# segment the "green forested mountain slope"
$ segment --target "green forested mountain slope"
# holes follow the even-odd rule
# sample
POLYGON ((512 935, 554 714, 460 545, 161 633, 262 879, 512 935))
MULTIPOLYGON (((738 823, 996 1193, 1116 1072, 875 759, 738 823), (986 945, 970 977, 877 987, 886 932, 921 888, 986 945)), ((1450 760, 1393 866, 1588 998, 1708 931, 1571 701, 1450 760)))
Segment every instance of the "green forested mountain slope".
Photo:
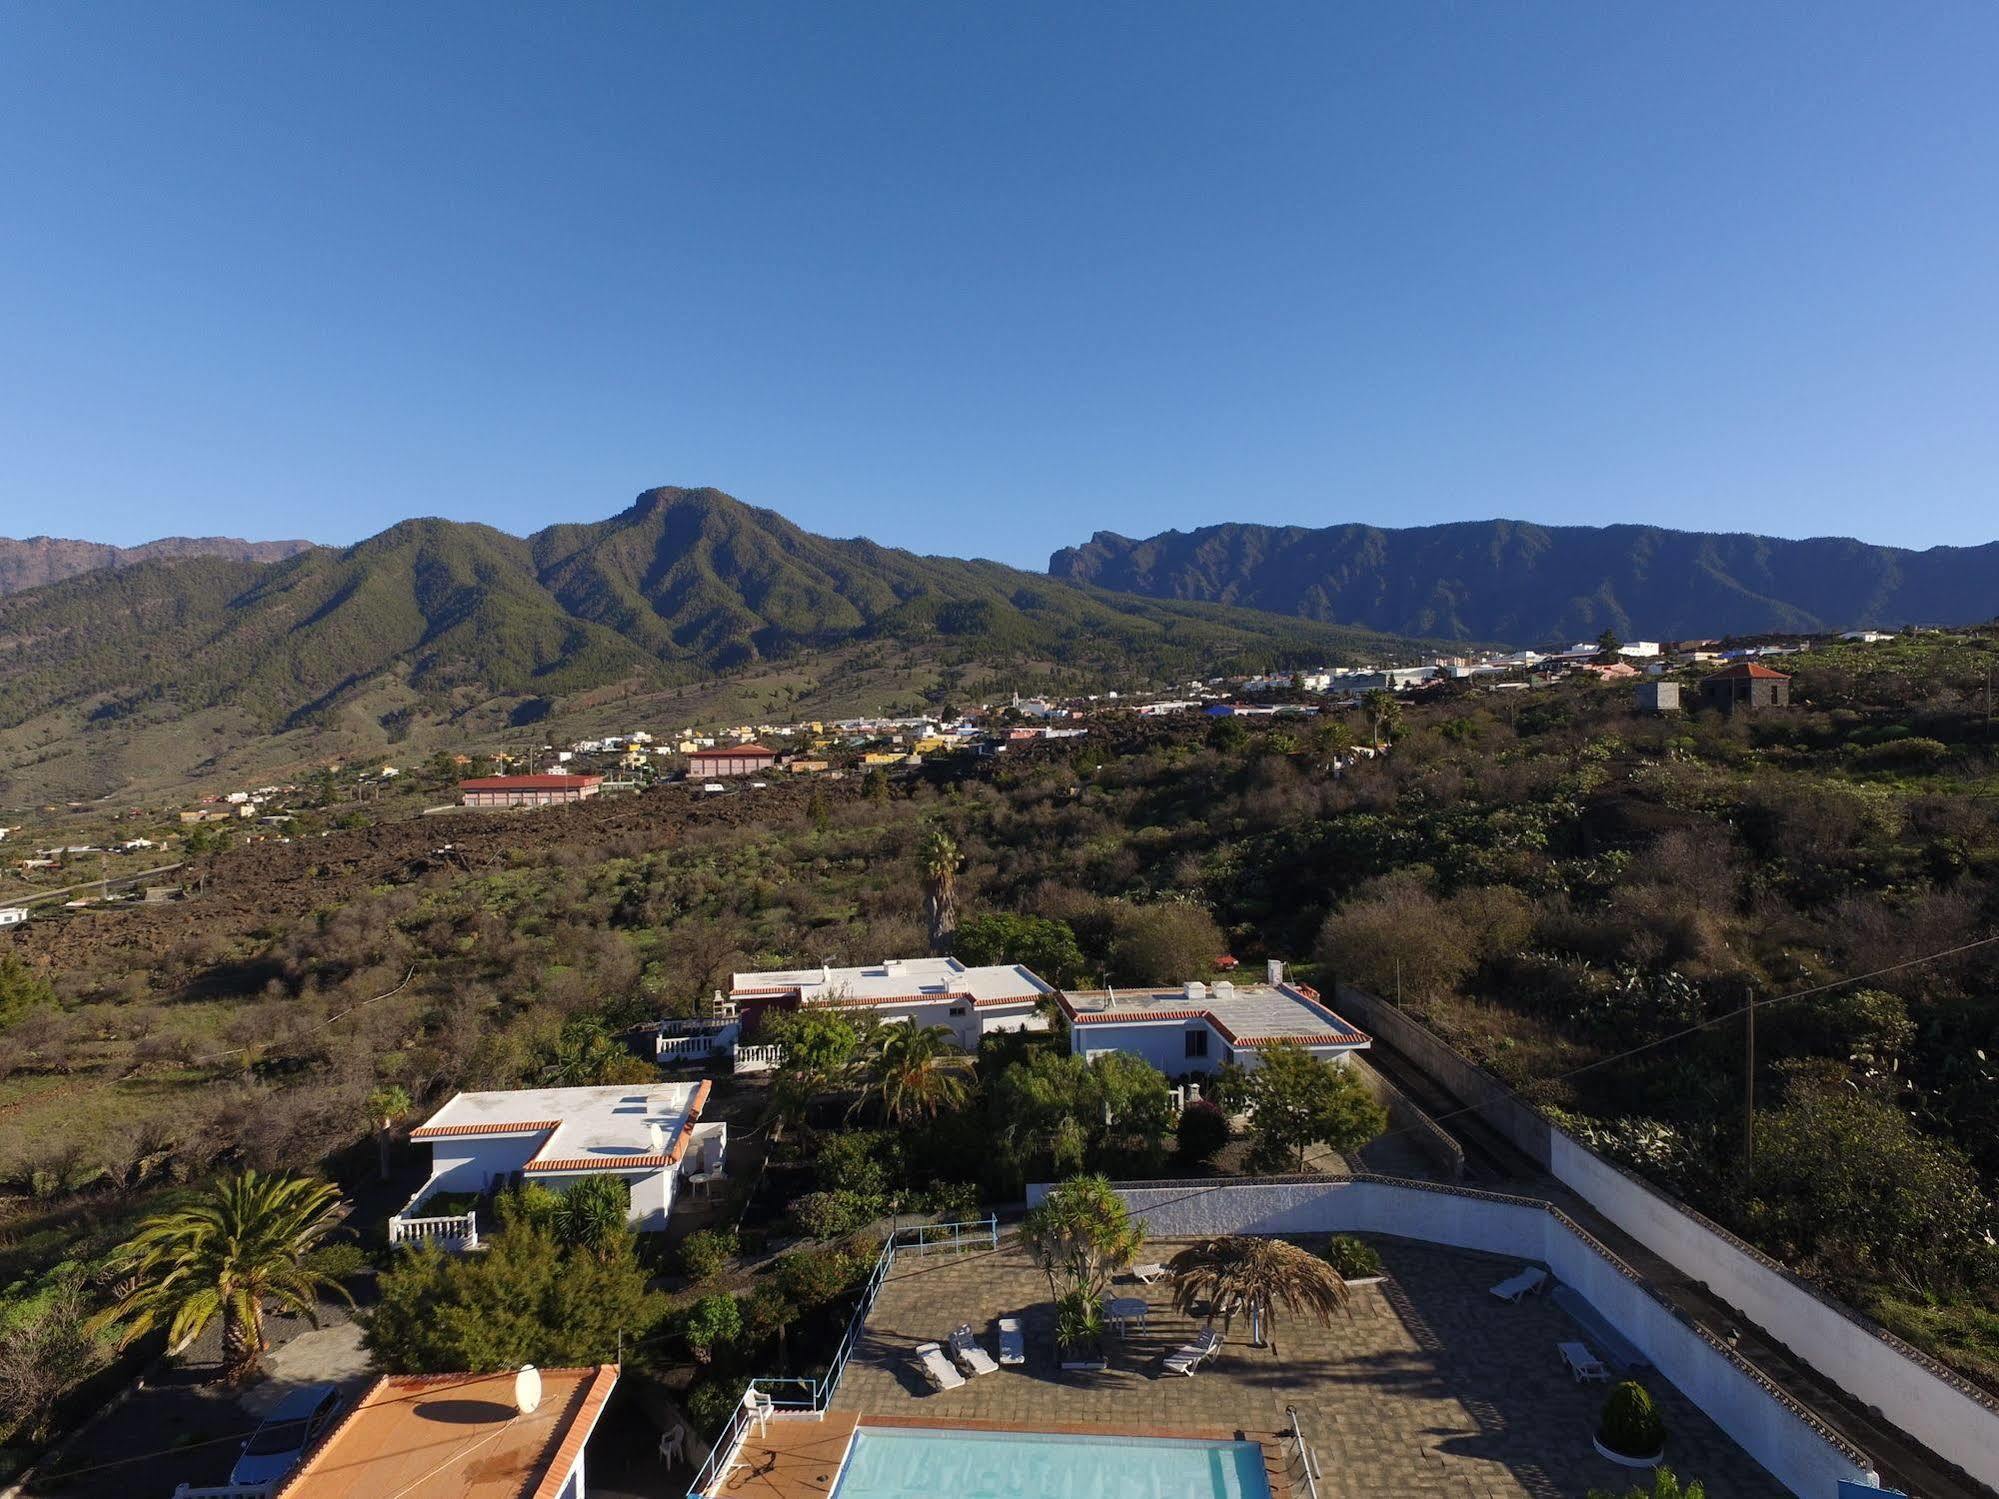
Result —
POLYGON ((479 524, 411 519, 345 550, 313 549, 267 565, 203 557, 93 572, 0 599, 0 733, 29 726, 32 740, 77 759, 76 733, 107 749, 133 728, 216 713, 203 732, 221 743, 341 721, 437 719, 494 701, 557 698, 618 684, 646 692, 860 642, 885 642, 942 662, 1039 663, 1069 680, 1114 684, 1408 652, 1410 643, 1304 621, 1198 603, 1138 599, 982 562, 918 556, 863 540, 829 540, 711 490, 657 489, 603 523, 556 526, 522 539, 479 524))
POLYGON ((1999 613, 1999 544, 1913 551, 1839 538, 1792 540, 1755 535, 1689 532, 1642 526, 1552 527, 1498 520, 1395 529, 1358 525, 1313 528, 1224 524, 1136 540, 1105 531, 1050 558, 1050 575, 1154 597, 1219 602, 1402 634, 1531 645, 1592 639, 1606 628, 1628 638, 1670 639, 1770 632, 1982 622, 1999 613))

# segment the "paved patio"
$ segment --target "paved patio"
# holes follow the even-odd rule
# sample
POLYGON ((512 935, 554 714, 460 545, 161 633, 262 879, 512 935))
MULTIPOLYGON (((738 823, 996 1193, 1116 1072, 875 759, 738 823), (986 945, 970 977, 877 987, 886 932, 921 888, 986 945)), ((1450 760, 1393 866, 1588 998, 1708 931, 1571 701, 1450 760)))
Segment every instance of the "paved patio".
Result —
MULTIPOLYGON (((967 1418, 1019 1424, 1097 1422, 1124 1429, 1170 1426, 1274 1431, 1286 1425, 1285 1406, 1296 1405, 1304 1432, 1319 1454, 1325 1499, 1508 1499, 1581 1499, 1592 1487, 1622 1492, 1641 1476, 1597 1456, 1590 1442, 1606 1387, 1575 1385, 1561 1365, 1554 1345, 1584 1336, 1555 1305, 1535 1298, 1515 1308, 1491 1298, 1488 1288, 1515 1268, 1510 1262, 1417 1244, 1379 1241, 1389 1279, 1356 1290, 1352 1316, 1326 1328, 1279 1313, 1276 1352, 1234 1340, 1194 1378, 1159 1375, 1160 1354, 1187 1340, 1196 1324, 1171 1312, 1169 1286, 1120 1282, 1114 1294, 1143 1297, 1151 1307, 1146 1328, 1111 1340, 1110 1368, 1101 1373, 1062 1373, 1057 1366, 1046 1278, 1010 1243, 988 1253, 904 1255, 882 1291, 834 1402, 835 1411, 880 1417, 967 1418), (1017 1315, 1027 1331, 1028 1361, 938 1395, 923 1382, 910 1350, 968 1320, 991 1351, 994 1318, 1017 1315)), ((1680 1475, 1731 1499, 1780 1499, 1786 1491, 1662 1378, 1649 1371, 1641 1377, 1660 1402, 1669 1434, 1667 1459, 1680 1475)), ((1178 1245, 1149 1244, 1145 1258, 1166 1260, 1178 1245)))

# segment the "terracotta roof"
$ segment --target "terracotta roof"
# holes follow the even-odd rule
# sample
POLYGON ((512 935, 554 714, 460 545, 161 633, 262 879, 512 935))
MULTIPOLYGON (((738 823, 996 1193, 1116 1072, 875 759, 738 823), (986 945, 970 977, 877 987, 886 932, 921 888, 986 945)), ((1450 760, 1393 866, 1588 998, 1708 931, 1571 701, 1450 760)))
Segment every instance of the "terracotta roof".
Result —
POLYGON ((1779 680, 1790 681, 1789 675, 1753 662, 1741 662, 1712 674, 1702 680, 1707 681, 1757 679, 1779 680))
POLYGON ((696 1087, 674 1140, 665 1154, 545 1158, 540 1155, 531 1158, 521 1169, 525 1172, 553 1172, 580 1171, 597 1172, 668 1168, 677 1165, 683 1157, 712 1088, 712 1080, 704 1079, 696 1087))
MULTIPOLYGON (((980 997, 964 991, 932 991, 906 994, 863 996, 823 996, 801 1001, 804 1008, 851 1009, 884 1006, 905 1006, 947 1004, 966 1004, 976 1007, 1032 1005, 1044 997, 1037 994, 1004 995, 980 997)), ((796 986, 787 988, 747 989, 732 990, 730 998, 751 999, 798 997, 800 992, 796 986)))
POLYGON ((775 759, 775 752, 757 743, 747 743, 731 746, 719 746, 693 751, 689 759, 720 758, 751 756, 763 756, 775 759))
POLYGON ((411 1139, 422 1139, 524 1133, 555 1129, 561 1121, 555 1120, 503 1122, 437 1126, 421 1126, 411 1131, 411 1139))
POLYGON ((601 784, 602 776, 577 774, 535 774, 485 777, 462 780, 459 784, 461 790, 579 789, 586 786, 601 784))
POLYGON ((514 1372, 425 1376, 385 1376, 377 1380, 276 1492, 288 1499, 350 1499, 356 1495, 397 1496, 401 1499, 552 1499, 560 1493, 617 1380, 618 1368, 606 1366, 541 1370, 544 1398, 533 1414, 519 1415, 513 1404, 514 1372))

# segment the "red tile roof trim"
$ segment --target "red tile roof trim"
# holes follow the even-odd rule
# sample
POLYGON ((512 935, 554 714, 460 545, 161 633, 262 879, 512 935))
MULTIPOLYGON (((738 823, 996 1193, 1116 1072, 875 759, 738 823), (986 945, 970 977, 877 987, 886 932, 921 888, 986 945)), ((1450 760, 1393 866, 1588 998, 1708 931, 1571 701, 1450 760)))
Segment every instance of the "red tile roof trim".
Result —
POLYGON ((540 1120, 536 1121, 504 1122, 435 1126, 425 1125, 412 1130, 410 1139, 428 1139, 522 1133, 552 1130, 559 1126, 560 1120, 540 1120))
POLYGON ((719 746, 697 750, 690 753, 689 758, 693 760, 745 757, 767 757, 775 759, 775 752, 757 743, 746 743, 732 746, 719 746))
POLYGON ((712 1079, 704 1079, 697 1087, 671 1147, 666 1153, 629 1156, 545 1158, 538 1154, 520 1168, 525 1172, 567 1172, 578 1171, 611 1172, 669 1168, 677 1165, 683 1157, 713 1086, 712 1079))
MULTIPOLYGON (((871 997, 825 996, 807 1000, 800 998, 800 1003, 806 1007, 841 1009, 924 1004, 969 1004, 975 1007, 992 1007, 1036 1003, 1047 995, 1038 992, 1029 994, 979 997, 963 991, 943 991, 937 992, 871 997)), ((800 997, 801 991, 794 987, 733 990, 731 999, 800 997)))
MULTIPOLYGON (((1058 1004, 1072 1024, 1139 1024, 1151 1022, 1202 1021, 1209 1025, 1231 1045, 1239 1048, 1271 1046, 1289 1042, 1305 1046, 1341 1045, 1356 1048, 1371 1045, 1371 1037, 1349 1025, 1344 1031, 1312 1034, 1241 1038, 1210 1010, 1193 1008, 1165 1011, 1117 1011, 1082 1013, 1076 1009, 1065 993, 1057 990, 1056 997, 1058 1004)), ((1317 992, 1298 986, 1291 986, 1295 992, 1307 995, 1315 1004, 1318 1000, 1317 992)))
POLYGON ((1791 676, 1757 663, 1739 663, 1705 677, 1703 681, 1757 679, 1789 681, 1791 676))
POLYGON ((540 1480, 527 1499, 554 1499, 560 1495, 602 1412, 619 1377, 617 1365, 601 1364, 597 1369, 576 1410, 568 1419, 567 1429, 540 1480))

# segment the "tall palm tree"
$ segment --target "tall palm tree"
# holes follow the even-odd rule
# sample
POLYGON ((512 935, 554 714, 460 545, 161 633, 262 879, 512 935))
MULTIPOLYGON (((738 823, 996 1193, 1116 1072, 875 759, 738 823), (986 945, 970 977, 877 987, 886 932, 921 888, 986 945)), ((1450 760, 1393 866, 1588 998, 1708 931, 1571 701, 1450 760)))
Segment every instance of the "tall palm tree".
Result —
MULTIPOLYGON (((1250 1319, 1252 1345, 1274 1332, 1274 1307, 1281 1302, 1291 1313, 1315 1315, 1322 1325, 1329 1325, 1334 1312, 1347 1311, 1351 1292, 1346 1282, 1327 1261, 1281 1239, 1224 1235, 1197 1243, 1175 1255, 1168 1267, 1173 1280, 1175 1308, 1186 1314, 1198 1303, 1206 1303, 1210 1317, 1221 1316, 1226 1329, 1238 1314, 1250 1319)), ((1276 1352, 1275 1337, 1269 1336, 1270 1347, 1276 1352)))
POLYGON ((960 856, 954 840, 941 829, 933 829, 926 839, 921 853, 925 880, 925 912, 929 930, 929 944, 932 956, 941 956, 947 952, 956 927, 955 878, 960 856))
POLYGON ((863 1089, 849 1116, 874 1101, 886 1121, 895 1124, 934 1117, 941 1112, 963 1106, 970 1093, 964 1066, 969 1059, 955 1045, 950 1031, 941 1026, 919 1027, 912 1024, 884 1025, 874 1038, 863 1065, 863 1089))
POLYGON ((305 1255, 337 1222, 338 1191, 329 1184, 302 1177, 273 1176, 247 1170, 216 1182, 201 1198, 142 1219, 133 1237, 113 1253, 114 1273, 133 1282, 130 1290, 96 1319, 99 1326, 121 1321, 120 1346, 163 1324, 172 1350, 184 1348, 219 1316, 222 1320, 224 1375, 237 1382, 256 1370, 264 1349, 263 1316, 266 1302, 302 1314, 317 1326, 317 1293, 328 1287, 353 1304, 344 1287, 306 1264, 305 1255))

